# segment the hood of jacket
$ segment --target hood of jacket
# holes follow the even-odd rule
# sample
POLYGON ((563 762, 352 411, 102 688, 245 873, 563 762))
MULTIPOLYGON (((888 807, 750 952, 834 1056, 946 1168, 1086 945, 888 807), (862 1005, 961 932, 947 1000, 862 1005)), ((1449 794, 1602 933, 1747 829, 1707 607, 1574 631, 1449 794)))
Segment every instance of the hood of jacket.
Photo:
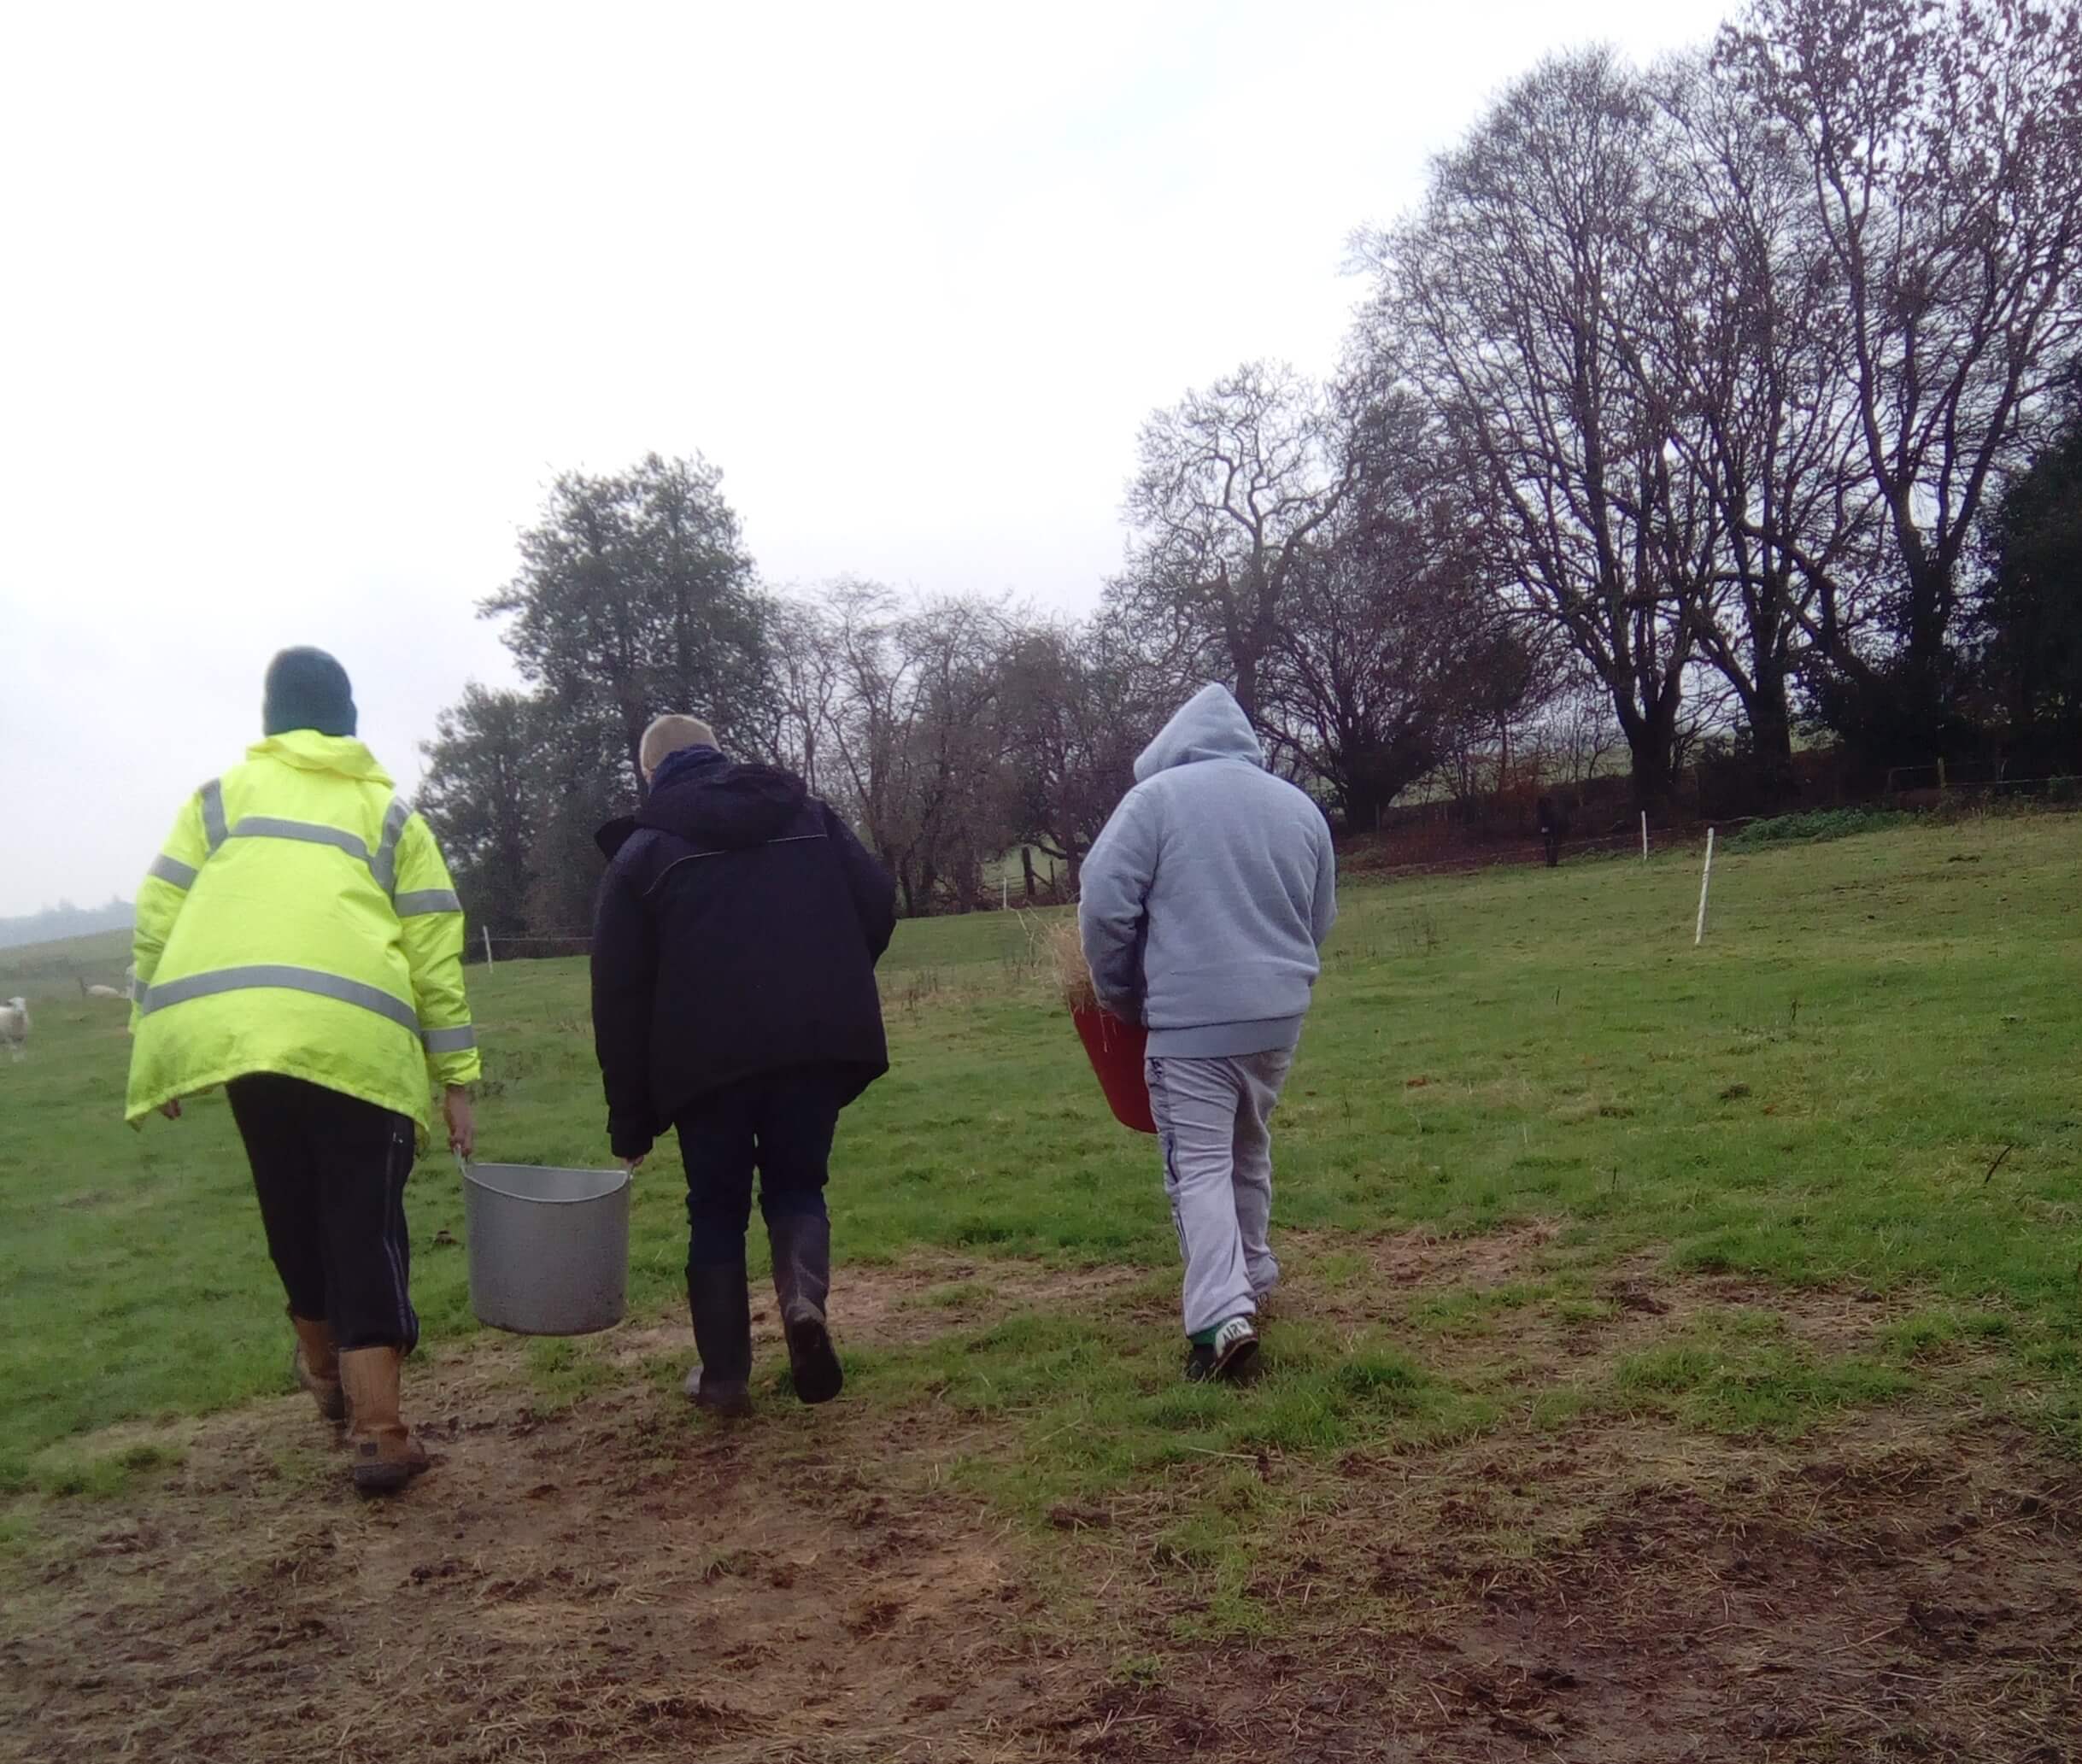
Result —
POLYGON ((394 780, 378 762, 369 749, 357 738, 326 735, 313 730, 299 729, 269 736, 247 748, 248 760, 275 759, 302 771, 331 772, 382 785, 394 785, 394 780))
POLYGON ((1262 768, 1264 763, 1262 747, 1249 721, 1228 689, 1217 683, 1207 686, 1181 707, 1139 756, 1133 771, 1138 784, 1168 769, 1204 760, 1240 759, 1262 768))
POLYGON ((661 769, 660 783, 638 813, 609 822, 597 833, 596 842, 609 859, 639 829, 662 831, 697 845, 728 850, 754 847, 775 836, 801 810, 808 794, 803 781, 784 770, 756 764, 739 764, 707 749, 701 761, 661 769))

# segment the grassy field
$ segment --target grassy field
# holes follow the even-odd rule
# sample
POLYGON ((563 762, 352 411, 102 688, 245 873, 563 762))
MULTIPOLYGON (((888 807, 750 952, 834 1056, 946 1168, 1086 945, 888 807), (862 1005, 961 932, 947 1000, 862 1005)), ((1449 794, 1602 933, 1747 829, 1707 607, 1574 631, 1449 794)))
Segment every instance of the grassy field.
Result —
MULTIPOLYGON (((1463 1234, 1534 1218, 1565 1222, 1547 1300, 1645 1245, 1665 1246, 1676 1266, 1924 1294, 1915 1332, 1993 1333, 2015 1351, 2007 1404, 2082 1444, 2077 1068, 2082 1011, 2075 984, 2077 822, 2058 818, 1861 839, 1721 859, 1709 941, 1693 950, 1694 860, 1603 864, 1351 891, 1281 1126, 1279 1221, 1284 1227, 1352 1233, 1420 1222, 1463 1234)), ((282 1328, 235 1134, 220 1097, 137 1134, 119 1121, 126 1040, 121 1005, 71 998, 46 981, 31 1059, 7 1070, 0 1219, 0 1478, 19 1487, 47 1447, 118 1421, 235 1403, 280 1385, 282 1328)), ((1168 1269, 1174 1251, 1147 1146, 1115 1128, 1034 963, 1022 921, 995 915, 904 925, 888 965, 895 1070, 844 1122, 834 1204, 844 1257, 887 1263, 918 1246, 1168 1269)), ((600 1163, 605 1148, 581 962, 508 964, 473 987, 486 1058, 481 1155, 514 1163, 600 1163)), ((413 1194, 418 1297, 435 1342, 470 1333, 463 1257, 436 1241, 461 1233, 460 1186, 444 1152, 425 1159, 413 1194)), ((677 1155, 668 1141, 639 1178, 632 1306, 654 1309, 677 1292, 683 1243, 677 1155)), ((1793 1422, 1817 1394, 1796 1378, 1745 1386, 1761 1417, 1793 1422)), ((1103 1319, 1064 1323, 1099 1358, 1103 1319)), ((1384 1313, 1379 1349, 1402 1335, 1384 1313)), ((1686 1386, 1706 1407, 1710 1375, 1686 1386)))
MULTIPOLYGON (((1295 1588, 1336 1583, 1358 1463, 1404 1490, 1477 1486, 1493 1588, 1609 1535, 1586 1515, 1640 1495, 1643 1455, 1688 1499, 1780 1506, 1780 1481, 1862 1429, 1920 1433, 1940 1463, 1959 1430, 2056 1467, 2082 1455, 2082 994, 2081 821, 2049 816, 1723 851, 1704 948, 1692 947, 1696 853, 1352 888, 1278 1129, 1276 1237, 1292 1279, 1268 1332, 1268 1376, 1245 1392, 1180 1383, 1174 1245, 1149 1144, 1114 1127, 1015 915, 905 925, 885 972, 895 1069, 844 1121, 832 1196, 851 1424, 906 1499, 948 1499, 1038 1544, 1021 1572, 1043 1590, 1048 1636, 1077 1627, 1105 1682, 1158 1698, 1187 1650, 1406 1630, 1418 1604, 1466 1569, 1428 1556, 1422 1593, 1378 1563, 1301 1619, 1295 1588), (934 1444, 914 1486, 902 1442, 923 1429, 934 1444), (1131 1558, 1142 1591, 1131 1611, 1110 1591, 1131 1558)), ((137 1135, 117 1119, 126 1044, 120 1007, 67 998, 48 968, 29 1060, 0 1069, 0 1486, 14 1492, 0 1537, 21 1563, 43 1562, 88 1506, 148 1500, 202 1436, 173 1421, 283 1391, 287 1341, 234 1133, 220 1099, 137 1135)), ((444 1154, 424 1160, 413 1194, 416 1292, 458 1439, 513 1390, 537 1427, 643 1404, 639 1457, 712 1450, 672 1396, 689 1349, 674 1317, 684 1234, 677 1155, 666 1145, 638 1177, 630 1327, 589 1342, 512 1345, 477 1332, 467 1310, 458 1181, 444 1154)), ((581 963, 507 964, 472 987, 487 1064, 479 1144, 488 1159, 565 1163, 605 1161, 581 963)), ((724 1447, 741 1470, 819 1454, 822 1421, 791 1409, 769 1349, 755 1432, 724 1447)), ((2032 1701, 2003 1744, 2074 1711, 2073 1676, 2032 1701)), ((1838 1749, 1737 1750, 1727 1755, 1864 1756, 1856 1722, 1818 1717, 1838 1749)), ((268 1447, 300 1488, 323 1468, 268 1447)), ((1453 1529, 1447 1494, 1425 1522, 1453 1529)))

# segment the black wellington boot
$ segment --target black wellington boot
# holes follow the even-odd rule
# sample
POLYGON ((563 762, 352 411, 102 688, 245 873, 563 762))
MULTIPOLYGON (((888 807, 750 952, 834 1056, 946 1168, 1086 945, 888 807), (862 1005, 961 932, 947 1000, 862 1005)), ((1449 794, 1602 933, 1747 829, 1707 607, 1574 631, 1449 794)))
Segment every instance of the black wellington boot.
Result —
POLYGON ((843 1374, 829 1334, 824 1309, 830 1285, 830 1221, 824 1213, 788 1212, 770 1216, 767 1222, 772 1256, 774 1284, 796 1393, 804 1404, 820 1404, 836 1398, 842 1388, 843 1374))
POLYGON ((688 1291, 693 1329, 701 1362, 689 1374, 684 1391, 696 1405, 723 1415, 742 1416, 751 1412, 748 1383, 752 1360, 749 1299, 746 1264, 741 1258, 734 1263, 688 1266, 688 1291))

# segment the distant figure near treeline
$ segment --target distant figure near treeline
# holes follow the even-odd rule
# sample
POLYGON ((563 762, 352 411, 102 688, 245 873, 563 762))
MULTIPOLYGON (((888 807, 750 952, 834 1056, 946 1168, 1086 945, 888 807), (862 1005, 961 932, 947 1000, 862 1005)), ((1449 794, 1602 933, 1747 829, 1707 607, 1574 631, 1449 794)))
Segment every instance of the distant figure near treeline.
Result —
POLYGON ((1539 831, 1544 844, 1546 867, 1558 866, 1561 842, 1569 832, 1569 823, 1565 814, 1552 797, 1543 795, 1537 800, 1536 815, 1539 831))

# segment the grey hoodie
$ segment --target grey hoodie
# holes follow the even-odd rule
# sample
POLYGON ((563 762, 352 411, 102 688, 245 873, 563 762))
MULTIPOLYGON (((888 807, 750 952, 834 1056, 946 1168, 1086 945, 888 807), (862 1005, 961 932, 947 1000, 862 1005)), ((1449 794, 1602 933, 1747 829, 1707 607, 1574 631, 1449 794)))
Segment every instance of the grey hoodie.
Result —
POLYGON ((1079 929, 1100 1002, 1117 1017, 1148 1024, 1152 1056, 1182 1058, 1235 1055, 1294 1047, 1319 969, 1317 950, 1335 918, 1334 848, 1322 812, 1305 794, 1264 771, 1263 753, 1249 722, 1226 688, 1211 684, 1183 706, 1135 762, 1136 787, 1122 800, 1082 867, 1079 929))

